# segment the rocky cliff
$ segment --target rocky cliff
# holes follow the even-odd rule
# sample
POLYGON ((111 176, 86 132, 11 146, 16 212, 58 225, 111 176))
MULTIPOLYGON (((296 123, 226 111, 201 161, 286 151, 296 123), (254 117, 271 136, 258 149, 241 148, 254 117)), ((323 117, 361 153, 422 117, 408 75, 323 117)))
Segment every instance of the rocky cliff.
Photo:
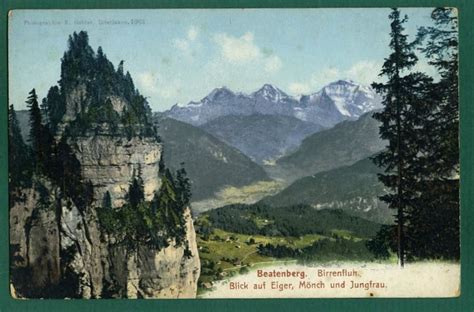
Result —
MULTIPOLYGON (((134 88, 130 75, 123 73, 122 62, 116 72, 99 47, 96 55, 88 44, 87 34, 82 32, 69 38, 69 49, 62 60, 60 87, 53 87, 43 101, 49 122, 45 128, 51 131, 52 142, 41 140, 52 146, 42 146, 44 155, 50 153, 51 160, 35 169, 30 186, 11 190, 10 218, 11 272, 12 288, 17 296, 31 298, 188 298, 196 296, 200 265, 192 217, 186 200, 178 202, 177 186, 171 184, 171 195, 161 190, 162 180, 167 173, 161 160, 162 146, 151 124, 147 123, 149 108, 144 97, 134 88), (132 181, 142 188, 139 203, 132 204, 132 181), (114 233, 106 229, 105 223, 114 224, 126 223, 130 227, 125 234, 117 233, 126 230, 119 225, 114 233), (170 197, 173 205, 161 205, 160 198, 166 195, 170 197), (138 233, 147 232, 151 238, 144 242, 138 233), (102 220, 104 209, 110 209, 107 221, 102 220), (132 215, 116 213, 127 208, 132 215), (129 242, 135 238, 132 249, 129 242), (115 215, 123 219, 114 220, 115 215), (126 243, 123 237, 128 235, 126 243)), ((167 183, 174 178, 167 176, 167 183)))
POLYGON ((120 207, 123 203, 133 174, 140 171, 144 184, 145 200, 151 201, 155 192, 160 188, 160 181, 158 177, 158 170, 162 147, 154 138, 144 138, 134 137, 129 140, 119 137, 113 137, 105 135, 94 135, 70 139, 70 144, 75 152, 76 156, 81 164, 83 179, 92 182, 94 189, 94 198, 100 201, 104 196, 107 191, 111 194, 113 207, 120 207))
POLYGON ((48 183, 43 184, 37 180, 31 188, 24 191, 24 201, 17 202, 10 210, 10 242, 12 259, 11 268, 12 285, 15 289, 15 297, 38 298, 100 298, 105 297, 128 298, 195 298, 200 270, 200 264, 192 218, 188 208, 185 212, 186 235, 184 244, 177 246, 173 240, 168 247, 158 250, 143 246, 136 252, 129 254, 124 247, 112 247, 105 241, 97 223, 97 215, 93 209, 82 213, 71 201, 59 199, 55 194, 59 191, 48 183), (41 192, 49 191, 46 199, 41 192), (186 249, 191 252, 186 254, 186 249))

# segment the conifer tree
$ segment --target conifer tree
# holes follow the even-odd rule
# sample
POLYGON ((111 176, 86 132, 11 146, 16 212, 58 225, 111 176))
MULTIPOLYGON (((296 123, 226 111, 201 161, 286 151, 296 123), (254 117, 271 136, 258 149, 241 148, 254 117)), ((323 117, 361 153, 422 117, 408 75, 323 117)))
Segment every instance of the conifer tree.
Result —
POLYGON ((139 204, 143 202, 145 197, 144 194, 144 184, 141 175, 141 170, 139 167, 138 173, 136 176, 134 173, 134 176, 131 182, 127 196, 127 199, 131 207, 134 208, 138 207, 139 204))
POLYGON ((434 105, 429 115, 423 119, 423 127, 425 131, 423 138, 425 143, 418 159, 422 168, 418 184, 419 198, 415 203, 415 207, 411 215, 411 225, 409 229, 412 235, 417 237, 411 248, 413 255, 422 258, 438 258, 459 259, 459 116, 458 93, 458 49, 457 26, 457 14, 454 8, 435 8, 432 13, 432 18, 435 26, 419 28, 418 39, 427 43, 420 50, 424 52, 429 61, 439 72, 440 80, 430 85, 431 93, 430 97, 434 105))
POLYGON ((381 125, 379 130, 381 138, 387 140, 389 145, 386 149, 374 157, 374 162, 386 171, 378 176, 380 180, 391 192, 381 197, 383 201, 387 202, 390 208, 396 209, 397 239, 397 249, 400 266, 404 267, 405 255, 405 214, 410 202, 411 196, 409 187, 410 177, 406 169, 408 163, 414 152, 410 147, 410 133, 412 129, 407 129, 406 115, 412 104, 408 91, 411 77, 404 74, 416 64, 417 58, 414 52, 414 45, 408 42, 403 25, 408 20, 406 16, 401 18, 399 9, 392 9, 389 18, 391 22, 390 44, 391 54, 385 59, 380 76, 387 77, 387 83, 373 83, 375 90, 383 96, 384 111, 374 114, 374 118, 380 121, 381 125))
POLYGON ((9 181, 10 191, 11 191, 19 187, 25 187, 29 185, 31 181, 31 165, 30 152, 21 135, 21 131, 13 104, 9 106, 8 131, 8 147, 9 151, 8 155, 9 167, 9 181))
POLYGON ((30 134, 29 138, 31 142, 32 149, 35 166, 36 170, 40 169, 42 158, 44 148, 41 143, 42 129, 42 117, 40 109, 38 103, 38 98, 35 89, 32 89, 26 102, 28 106, 30 114, 30 134))
POLYGON ((48 172, 53 181, 58 185, 65 194, 76 201, 76 205, 80 208, 84 208, 86 200, 82 200, 85 191, 84 184, 82 180, 82 176, 81 165, 67 141, 66 137, 63 136, 59 142, 55 145, 53 162, 48 172))
POLYGON ((109 191, 106 191, 106 193, 104 195, 102 206, 102 208, 110 210, 111 208, 112 210, 112 205, 111 196, 109 191))
POLYGON ((42 104, 43 116, 48 117, 46 118, 48 125, 49 129, 54 133, 56 132, 57 126, 63 117, 65 113, 66 107, 65 101, 62 95, 58 86, 52 86, 49 90, 47 95, 42 104))
POLYGON ((184 167, 184 163, 181 163, 181 167, 177 172, 176 179, 177 187, 178 203, 181 208, 183 208, 189 205, 190 204, 191 192, 191 184, 189 178, 187 177, 187 173, 184 167))
POLYGON ((459 173, 459 143, 458 139, 459 131, 458 75, 458 26, 457 13, 455 8, 435 8, 431 15, 435 25, 434 27, 420 27, 418 36, 422 40, 428 41, 421 49, 429 60, 429 64, 434 66, 438 71, 441 78, 434 86, 439 96, 439 108, 434 112, 433 121, 430 125, 436 133, 438 133, 436 148, 433 152, 433 157, 440 160, 436 163, 438 168, 437 174, 449 178, 459 173))

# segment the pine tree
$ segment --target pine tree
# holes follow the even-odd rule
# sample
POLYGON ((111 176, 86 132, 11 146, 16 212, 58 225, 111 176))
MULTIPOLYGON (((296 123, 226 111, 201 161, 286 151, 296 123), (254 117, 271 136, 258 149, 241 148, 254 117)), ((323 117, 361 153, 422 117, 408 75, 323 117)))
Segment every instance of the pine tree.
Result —
POLYGON ((176 179, 177 185, 178 205, 183 209, 190 204, 191 194, 191 184, 189 178, 187 177, 187 173, 184 167, 184 163, 181 163, 181 167, 177 172, 176 179))
POLYGON ((110 210, 112 209, 112 205, 111 196, 109 191, 106 191, 106 194, 105 192, 102 204, 102 208, 110 210))
POLYGON ((80 209, 85 209, 91 193, 91 188, 83 183, 81 165, 67 141, 67 139, 64 135, 59 142, 54 147, 54 155, 52 163, 48 172, 49 176, 61 189, 67 196, 71 198, 80 209))
POLYGON ((411 130, 406 121, 406 113, 413 104, 409 97, 410 75, 403 75, 416 64, 417 58, 414 52, 414 45, 408 42, 403 25, 407 21, 407 17, 401 18, 399 9, 393 9, 389 16, 391 21, 390 46, 392 53, 385 59, 380 76, 384 76, 388 79, 386 83, 373 83, 375 90, 383 96, 384 111, 374 114, 374 118, 382 122, 379 131, 382 139, 388 140, 388 147, 383 151, 374 157, 374 162, 386 171, 378 176, 380 180, 392 192, 380 198, 388 203, 389 207, 397 210, 396 218, 397 230, 397 249, 400 266, 404 267, 405 255, 405 214, 411 198, 410 190, 407 186, 411 183, 410 177, 406 171, 407 164, 415 152, 411 148, 410 140, 411 130))
POLYGON ((43 116, 48 117, 46 118, 49 128, 51 129, 52 133, 56 133, 57 126, 62 119, 64 115, 66 110, 66 106, 65 101, 62 95, 58 86, 52 86, 49 90, 47 95, 42 104, 43 116))
POLYGON ((122 59, 119 64, 117 69, 117 73, 119 76, 119 78, 122 78, 124 76, 124 72, 123 65, 124 67, 124 62, 122 59))
POLYGON ((61 77, 60 84, 62 92, 68 90, 76 84, 91 77, 94 70, 94 52, 89 45, 89 40, 87 32, 81 31, 78 33, 74 32, 72 36, 69 36, 68 43, 68 49, 64 54, 61 65, 61 77))
POLYGON ((426 132, 423 137, 426 142, 418 160, 424 165, 425 170, 420 176, 418 188, 420 195, 412 212, 410 232, 419 239, 413 242, 412 251, 415 256, 422 258, 438 258, 459 259, 459 141, 458 62, 457 15, 454 8, 438 8, 432 11, 432 17, 435 27, 419 28, 418 40, 427 42, 421 49, 434 67, 438 70, 440 81, 431 84, 431 99, 435 104, 429 116, 423 120, 426 132))
POLYGON ((139 204, 143 202, 145 198, 144 191, 144 184, 141 175, 141 170, 139 167, 138 173, 136 176, 134 173, 134 176, 129 187, 129 191, 127 195, 127 198, 128 202, 132 208, 136 208, 139 204))
POLYGON ((440 96, 439 109, 434 113, 434 123, 429 126, 437 127, 434 129, 439 135, 437 145, 437 149, 433 152, 433 156, 439 159, 437 174, 446 178, 450 178, 459 173, 459 143, 458 139, 459 133, 458 73, 458 26, 457 13, 455 8, 438 8, 432 11, 432 18, 436 26, 424 28, 420 28, 419 33, 420 40, 427 39, 427 45, 421 49, 429 59, 429 64, 433 65, 437 69, 441 79, 434 87, 440 96))
POLYGON ((41 138, 43 130, 42 129, 42 117, 40 109, 38 103, 38 98, 35 89, 32 89, 26 102, 28 106, 30 114, 30 134, 29 138, 31 142, 32 149, 34 160, 35 167, 38 172, 40 168, 43 157, 44 152, 44 148, 42 145, 41 138))
POLYGON ((9 186, 11 191, 19 187, 26 187, 30 185, 31 181, 31 166, 30 151, 26 144, 24 143, 15 110, 13 105, 10 105, 9 110, 8 127, 8 147, 9 151, 8 155, 9 169, 9 186))
POLYGON ((166 168, 165 164, 164 155, 164 147, 163 147, 161 152, 158 169, 158 175, 159 177, 163 176, 166 168))

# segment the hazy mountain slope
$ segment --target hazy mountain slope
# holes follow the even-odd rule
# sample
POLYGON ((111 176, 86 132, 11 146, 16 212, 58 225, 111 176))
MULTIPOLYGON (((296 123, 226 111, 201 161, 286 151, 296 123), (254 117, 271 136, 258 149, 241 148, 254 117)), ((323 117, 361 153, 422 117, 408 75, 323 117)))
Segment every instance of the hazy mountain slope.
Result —
POLYGON ((192 200, 195 201, 211 197, 217 192, 225 186, 244 186, 255 182, 269 179, 264 170, 250 159, 235 148, 229 146, 210 135, 203 130, 188 124, 172 119, 167 118, 157 120, 158 127, 158 132, 162 139, 164 147, 164 157, 166 165, 173 169, 178 169, 183 161, 187 172, 192 184, 192 200))
POLYGON ((30 129, 29 122, 29 112, 26 110, 20 110, 16 111, 17 118, 19 123, 22 136, 25 143, 29 144, 29 127, 30 129))
POLYGON ((391 222, 393 211, 389 211, 386 204, 380 201, 377 197, 384 193, 383 185, 378 181, 377 174, 381 172, 379 168, 373 164, 371 160, 366 158, 350 166, 346 166, 298 179, 285 189, 276 195, 265 198, 260 202, 274 206, 284 206, 294 204, 307 204, 319 209, 329 208, 330 209, 341 209, 353 215, 365 218, 376 222, 383 223, 391 222))
POLYGON ((330 129, 321 131, 310 136, 304 139, 300 147, 293 153, 279 159, 275 166, 268 168, 272 175, 284 177, 287 180, 298 178, 339 167, 346 165, 350 165, 360 160, 368 157, 380 151, 384 148, 385 144, 379 137, 379 124, 376 120, 372 118, 373 113, 367 113, 354 121, 345 121, 330 129))
POLYGON ((305 122, 291 116, 284 116, 255 114, 250 116, 238 115, 230 115, 217 118, 201 126, 201 128, 228 144, 238 149, 255 161, 259 163, 275 159, 296 148, 300 145, 303 139, 309 135, 321 130, 323 128, 313 123, 305 122))

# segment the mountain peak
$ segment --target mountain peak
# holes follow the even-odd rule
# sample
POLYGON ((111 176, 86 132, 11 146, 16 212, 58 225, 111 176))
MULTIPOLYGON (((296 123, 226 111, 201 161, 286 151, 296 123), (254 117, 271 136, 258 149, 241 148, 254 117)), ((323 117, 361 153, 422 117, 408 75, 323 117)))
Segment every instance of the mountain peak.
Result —
POLYGON ((341 79, 336 81, 335 81, 329 84, 330 85, 360 85, 360 84, 350 79, 341 79))
POLYGON ((210 94, 208 94, 205 98, 205 100, 215 100, 224 99, 230 96, 234 96, 235 95, 233 91, 232 91, 228 88, 224 86, 222 87, 214 89, 210 94))
POLYGON ((259 89, 262 90, 278 90, 278 88, 270 84, 265 84, 259 89))
POLYGON ((341 114, 350 118, 357 118, 362 114, 366 112, 377 108, 380 106, 380 102, 375 91, 370 86, 366 86, 349 79, 341 79, 343 80, 338 80, 327 85, 322 89, 322 93, 331 99, 337 109, 341 114))
POLYGON ((170 117, 196 125, 201 125, 222 116, 233 115, 243 115, 247 116, 252 114, 292 116, 301 120, 311 122, 326 127, 331 127, 343 120, 356 119, 363 113, 380 107, 380 99, 372 88, 351 80, 344 79, 335 81, 327 85, 317 92, 297 99, 287 94, 272 84, 266 83, 257 90, 249 94, 234 92, 225 87, 215 89, 199 102, 191 102, 185 107, 174 106, 168 113, 170 117))
POLYGON ((257 96, 265 98, 265 99, 273 102, 277 102, 285 98, 286 98, 290 97, 288 95, 278 88, 270 84, 264 84, 260 89, 253 93, 252 92, 252 96, 257 96))

